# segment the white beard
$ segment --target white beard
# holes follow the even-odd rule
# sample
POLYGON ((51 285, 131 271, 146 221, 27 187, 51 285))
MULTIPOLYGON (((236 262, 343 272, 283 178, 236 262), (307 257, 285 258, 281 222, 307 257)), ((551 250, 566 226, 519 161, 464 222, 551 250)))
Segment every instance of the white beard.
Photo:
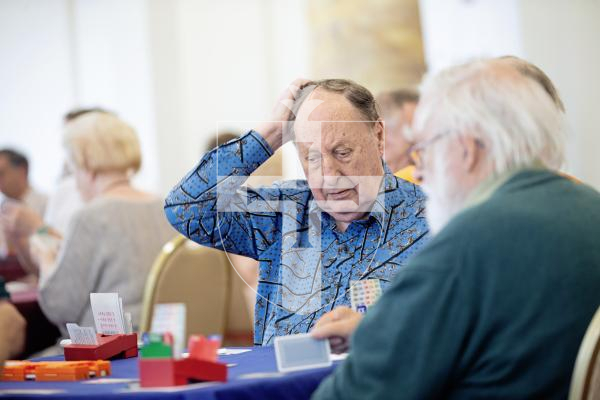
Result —
POLYGON ((464 207, 466 194, 449 173, 449 168, 447 168, 447 160, 438 159, 434 173, 428 179, 429 183, 421 186, 427 197, 426 208, 426 215, 431 234, 435 235, 441 231, 453 217, 461 211, 464 207))

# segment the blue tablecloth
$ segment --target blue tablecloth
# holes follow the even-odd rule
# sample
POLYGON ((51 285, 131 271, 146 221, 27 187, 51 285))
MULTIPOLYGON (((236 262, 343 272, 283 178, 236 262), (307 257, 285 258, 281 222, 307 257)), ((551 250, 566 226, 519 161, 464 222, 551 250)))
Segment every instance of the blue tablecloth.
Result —
MULTIPOLYGON (((177 387, 164 390, 155 388, 141 388, 135 383, 89 384, 94 380, 75 382, 0 382, 0 398, 22 398, 85 399, 187 399, 308 399, 322 379, 332 372, 336 365, 331 367, 283 374, 277 374, 275 356, 273 347, 252 347, 252 351, 241 354, 221 356, 220 361, 230 364, 237 364, 228 368, 228 383, 203 383, 177 387), (62 392, 51 394, 1 394, 6 389, 54 389, 62 392), (267 374, 266 376, 251 376, 258 373, 267 374)), ((108 378, 139 378, 137 357, 129 359, 112 361, 112 375, 108 378)), ((63 358, 55 357, 50 359, 58 360, 63 358)))

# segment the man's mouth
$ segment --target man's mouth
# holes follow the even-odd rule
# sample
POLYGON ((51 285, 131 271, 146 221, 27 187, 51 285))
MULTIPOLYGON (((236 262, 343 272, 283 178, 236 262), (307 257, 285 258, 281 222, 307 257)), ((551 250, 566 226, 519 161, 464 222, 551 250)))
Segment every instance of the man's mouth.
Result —
POLYGON ((328 200, 342 200, 347 199, 353 195, 354 189, 355 188, 348 188, 350 189, 345 189, 337 191, 336 192, 330 191, 327 195, 328 200))

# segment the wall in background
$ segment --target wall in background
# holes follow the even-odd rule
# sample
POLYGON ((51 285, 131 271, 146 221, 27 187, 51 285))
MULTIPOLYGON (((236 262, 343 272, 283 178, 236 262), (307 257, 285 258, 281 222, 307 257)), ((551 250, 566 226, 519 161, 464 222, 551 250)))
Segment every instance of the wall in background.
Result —
POLYGON ((600 0, 575 0, 566 2, 561 0, 420 0, 423 33, 428 67, 432 71, 475 58, 513 54, 533 62, 544 70, 557 86, 567 109, 568 134, 566 171, 600 189, 600 164, 597 153, 600 148, 600 136, 597 132, 600 125, 600 114, 596 110, 600 102, 600 80, 597 75, 600 70, 600 23, 600 0))
MULTIPOLYGON (((220 128, 237 130, 242 133, 256 125, 256 121, 267 118, 275 100, 286 85, 298 76, 307 76, 308 58, 304 1, 259 0, 216 2, 204 0, 64 0, 1 2, 0 7, 0 56, 5 61, 0 66, 0 147, 11 145, 25 151, 32 161, 31 177, 35 186, 50 192, 59 175, 63 158, 61 143, 61 119, 66 110, 76 106, 102 106, 114 111, 137 129, 143 148, 143 167, 136 179, 139 185, 148 190, 164 193, 198 161, 209 138, 220 128)), ((301 176, 293 149, 288 145, 284 150, 289 156, 284 158, 284 175, 301 176)))
MULTIPOLYGON (((278 94, 293 78, 319 73, 317 65, 338 65, 349 54, 384 65, 392 65, 376 54, 367 54, 362 40, 354 46, 343 33, 362 34, 378 24, 358 19, 352 31, 340 13, 339 21, 320 19, 317 11, 338 10, 333 2, 322 3, 305 0, 235 0, 216 2, 205 0, 13 0, 0 3, 0 147, 12 145, 26 152, 32 160, 31 176, 35 185, 49 191, 59 175, 63 158, 61 143, 61 117, 70 107, 100 105, 112 109, 137 128, 143 143, 144 166, 136 181, 146 189, 164 193, 196 163, 207 140, 220 127, 244 131, 254 126, 254 121, 266 118, 278 94), (322 49, 328 52, 318 60, 310 60, 322 49), (322 37, 323 46, 312 43, 322 37)), ((600 189, 600 168, 596 153, 600 146, 600 135, 595 133, 600 123, 600 114, 595 109, 600 102, 600 46, 596 46, 600 35, 600 2, 596 0, 503 0, 419 0, 426 63, 431 71, 474 57, 515 54, 539 64, 556 83, 566 103, 570 129, 567 170, 600 189)), ((289 144, 284 150, 284 177, 302 177, 294 151, 289 144)), ((360 74, 369 69, 347 67, 321 71, 325 75, 342 75, 364 81, 360 74)), ((371 36, 386 43, 405 43, 409 36, 389 36, 373 31, 371 36)), ((376 92, 381 83, 364 82, 376 92)), ((391 16, 380 24, 397 21, 391 16)))
POLYGON ((77 105, 105 107, 115 112, 133 126, 139 134, 143 155, 142 168, 135 181, 142 187, 154 189, 159 185, 158 173, 159 166, 156 162, 159 158, 155 125, 152 81, 153 67, 150 61, 150 52, 153 45, 148 34, 151 28, 148 18, 148 7, 150 3, 145 0, 130 0, 126 1, 114 0, 93 1, 78 0, 66 2, 70 5, 71 29, 69 38, 73 62, 73 84, 75 88, 73 103, 77 105))
POLYGON ((529 0, 520 2, 520 8, 523 52, 526 58, 542 67, 546 71, 556 84, 565 104, 568 123, 568 161, 567 165, 568 171, 584 181, 600 189, 600 113, 598 109, 600 105, 600 0, 571 0, 567 2, 556 0, 529 0))
POLYGON ((425 69, 421 32, 418 0, 382 0, 368 3, 351 0, 324 1, 318 0, 310 0, 309 5, 310 40, 312 60, 311 70, 316 79, 342 77, 354 80, 368 88, 375 94, 382 91, 408 87, 415 87, 420 81, 425 69))
POLYGON ((74 89, 72 74, 73 69, 69 39, 69 8, 66 1, 59 0, 43 1, 3 1, 0 6, 0 98, 0 147, 11 146, 22 151, 30 157, 30 174, 36 186, 48 189, 53 186, 59 175, 63 158, 61 140, 61 119, 64 112, 73 105, 74 89))

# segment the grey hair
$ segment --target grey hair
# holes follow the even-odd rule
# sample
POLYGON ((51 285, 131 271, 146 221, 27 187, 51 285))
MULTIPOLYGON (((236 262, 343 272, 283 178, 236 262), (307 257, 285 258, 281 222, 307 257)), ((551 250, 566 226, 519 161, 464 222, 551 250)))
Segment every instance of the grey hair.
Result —
MULTIPOLYGON (((292 106, 289 121, 295 122, 296 117, 301 107, 313 91, 319 88, 328 92, 340 94, 345 97, 352 106, 359 112, 366 122, 373 125, 380 117, 377 105, 373 94, 365 87, 351 80, 341 79, 324 79, 309 82, 300 90, 292 106)), ((291 129, 294 137, 295 135, 293 122, 289 128, 291 129)))
POLYGON ((419 91, 408 88, 404 88, 382 92, 375 98, 379 107, 380 114, 385 115, 395 111, 395 110, 403 108, 407 104, 417 104, 419 100, 419 91))
POLYGON ((564 163, 564 113, 557 108, 553 100, 537 82, 527 77, 511 66, 496 63, 492 60, 480 60, 449 68, 425 80, 421 89, 421 99, 415 115, 413 136, 427 130, 440 132, 450 131, 456 134, 473 136, 482 141, 490 152, 492 165, 497 174, 512 168, 531 165, 536 162, 540 162, 548 168, 557 169, 564 163))

